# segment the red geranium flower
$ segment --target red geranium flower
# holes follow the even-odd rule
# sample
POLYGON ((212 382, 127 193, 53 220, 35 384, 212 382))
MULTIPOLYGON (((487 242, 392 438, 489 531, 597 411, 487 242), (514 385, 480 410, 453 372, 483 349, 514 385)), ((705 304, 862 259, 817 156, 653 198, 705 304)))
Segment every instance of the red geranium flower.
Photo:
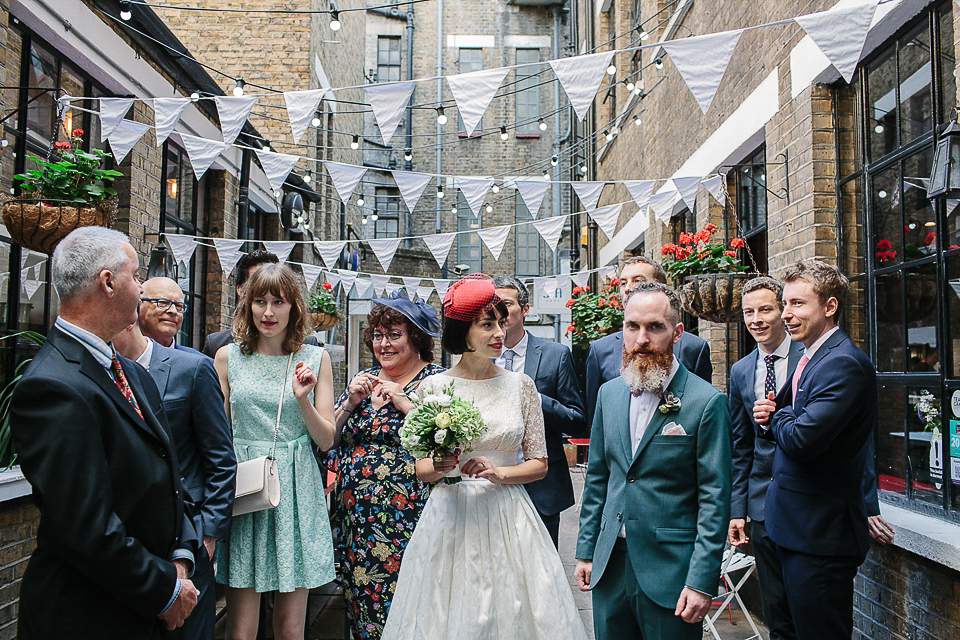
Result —
POLYGON ((54 148, 57 149, 67 149, 71 148, 71 146, 69 142, 65 141, 59 141, 54 143, 54 148))
POLYGON ((610 283, 611 288, 612 287, 618 287, 620 283, 620 279, 618 278, 613 278, 610 283))
POLYGON ((731 240, 730 246, 733 248, 745 248, 745 241, 741 238, 738 237, 731 240))
POLYGON ((697 244, 704 244, 709 243, 711 238, 711 234, 705 230, 702 230, 695 233, 693 237, 697 244))
POLYGON ((79 128, 73 130, 71 136, 75 138, 82 137, 84 134, 84 130, 79 128))
POLYGON ((325 282, 321 284, 322 288, 329 290, 332 290, 333 288, 332 284, 328 282, 325 282))
POLYGON ((925 245, 930 245, 934 243, 936 239, 936 233, 934 232, 929 232, 926 236, 925 241, 925 245))
POLYGON ((955 245, 950 245, 948 248, 948 250, 952 250, 960 248, 958 245, 954 244, 955 245))
POLYGON ((884 250, 888 250, 892 248, 892 244, 890 240, 886 239, 881 239, 876 245, 877 249, 884 250))
POLYGON ((694 235, 687 232, 681 232, 679 239, 680 244, 692 244, 695 242, 694 235))
POLYGON ((575 301, 571 297, 566 303, 566 307, 571 309, 575 301))
POLYGON ((575 286, 572 291, 572 295, 577 295, 581 294, 585 292, 584 288, 579 286, 575 286))
POLYGON ((735 251, 731 250, 729 251, 725 251, 723 252, 725 256, 736 259, 737 257, 737 252, 735 251))
POLYGON ((571 324, 570 326, 569 324, 565 331, 565 334, 568 335, 575 330, 575 326, 571 324))
POLYGON ((707 232, 711 234, 715 233, 719 230, 717 226, 716 225, 712 223, 708 223, 704 228, 707 232))

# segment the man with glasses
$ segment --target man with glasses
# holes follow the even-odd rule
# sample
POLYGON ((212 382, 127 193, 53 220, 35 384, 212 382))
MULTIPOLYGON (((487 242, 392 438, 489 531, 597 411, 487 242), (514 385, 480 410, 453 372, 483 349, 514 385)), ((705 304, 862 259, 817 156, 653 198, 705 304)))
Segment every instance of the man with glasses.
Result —
POLYGON ((141 298, 139 323, 143 335, 163 346, 194 353, 200 353, 194 349, 177 343, 176 337, 182 325, 187 306, 182 290, 176 281, 165 277, 154 277, 143 283, 143 294, 141 298))

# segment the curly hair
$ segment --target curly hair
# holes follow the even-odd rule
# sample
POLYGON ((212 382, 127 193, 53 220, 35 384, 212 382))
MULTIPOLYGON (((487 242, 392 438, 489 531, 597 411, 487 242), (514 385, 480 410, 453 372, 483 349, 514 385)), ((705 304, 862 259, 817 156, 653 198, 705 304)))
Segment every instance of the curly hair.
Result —
POLYGON ((234 341, 238 343, 243 354, 250 355, 256 350, 259 337, 253 318, 252 304, 254 300, 262 297, 268 293, 277 298, 281 298, 290 305, 290 313, 282 349, 284 354, 297 353, 300 349, 304 340, 312 331, 304 293, 299 280, 291 269, 285 265, 268 263, 259 268, 251 275, 244 288, 233 323, 232 332, 234 341))
POLYGON ((373 333, 379 329, 381 330, 400 325, 404 326, 411 346, 419 355, 420 359, 427 363, 432 362, 434 358, 433 349, 433 338, 414 325, 405 315, 385 305, 377 304, 367 316, 366 323, 363 334, 363 340, 368 349, 373 353, 373 333))

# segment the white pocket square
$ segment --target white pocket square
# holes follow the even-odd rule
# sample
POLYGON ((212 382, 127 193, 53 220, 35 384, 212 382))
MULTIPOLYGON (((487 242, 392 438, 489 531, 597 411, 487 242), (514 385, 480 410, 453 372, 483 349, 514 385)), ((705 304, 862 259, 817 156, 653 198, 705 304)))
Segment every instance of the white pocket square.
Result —
POLYGON ((661 436, 683 436, 687 435, 685 429, 680 425, 674 422, 670 422, 669 424, 665 425, 662 429, 660 433, 661 436))

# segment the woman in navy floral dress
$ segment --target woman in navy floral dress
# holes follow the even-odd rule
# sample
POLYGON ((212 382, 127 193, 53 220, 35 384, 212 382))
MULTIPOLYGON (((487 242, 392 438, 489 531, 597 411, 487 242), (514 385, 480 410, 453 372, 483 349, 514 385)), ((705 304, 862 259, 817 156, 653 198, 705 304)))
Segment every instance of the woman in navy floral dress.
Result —
POLYGON ((429 485, 418 480, 415 473, 415 460, 400 447, 399 428, 413 403, 405 396, 417 388, 421 380, 444 369, 431 363, 433 340, 439 328, 439 317, 434 309, 421 300, 412 303, 402 288, 388 298, 375 299, 364 333, 364 341, 380 364, 357 374, 337 401, 335 416, 340 435, 333 529, 354 637, 380 639, 396 584, 403 552, 413 532, 429 493, 429 485))

